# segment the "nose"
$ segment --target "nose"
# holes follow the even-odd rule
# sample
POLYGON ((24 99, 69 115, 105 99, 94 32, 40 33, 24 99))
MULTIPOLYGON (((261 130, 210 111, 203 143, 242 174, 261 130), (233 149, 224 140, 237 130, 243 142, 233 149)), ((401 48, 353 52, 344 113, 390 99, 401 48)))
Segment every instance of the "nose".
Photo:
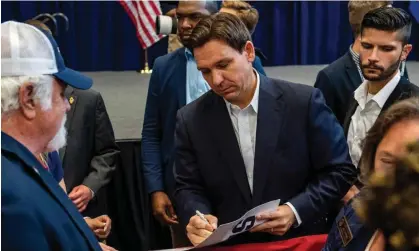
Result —
POLYGON ((188 29, 192 28, 191 22, 190 22, 189 18, 185 17, 180 20, 178 21, 181 23, 181 27, 184 29, 188 29))
POLYGON ((218 87, 219 86, 220 86, 223 81, 223 78, 222 73, 216 70, 215 69, 212 73, 212 81, 213 85, 218 87))
POLYGON ((378 53, 378 49, 376 46, 371 52, 368 58, 368 61, 371 63, 375 63, 379 61, 378 53))

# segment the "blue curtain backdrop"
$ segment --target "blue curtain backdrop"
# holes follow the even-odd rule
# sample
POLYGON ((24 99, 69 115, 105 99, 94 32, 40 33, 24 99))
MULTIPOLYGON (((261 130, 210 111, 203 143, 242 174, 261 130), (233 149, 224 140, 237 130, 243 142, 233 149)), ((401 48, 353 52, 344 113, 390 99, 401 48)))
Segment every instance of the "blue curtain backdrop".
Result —
MULTIPOLYGON (((69 66, 82 71, 127 70, 138 70, 144 66, 144 55, 137 39, 134 26, 126 13, 118 2, 110 1, 95 2, 89 1, 47 1, 43 2, 37 1, 22 2, 14 1, 2 1, 1 16, 1 22, 9 20, 23 21, 45 12, 51 13, 62 12, 66 14, 70 21, 70 31, 64 32, 63 20, 57 20, 61 25, 60 33, 57 39, 61 51, 66 61, 69 66)), ((276 65, 293 65, 324 64, 332 62, 347 51, 352 40, 352 36, 348 22, 347 1, 286 1, 274 2, 252 1, 253 5, 259 10, 260 20, 254 35, 254 42, 265 54, 268 58, 263 64, 267 66, 276 65)), ((166 53, 167 49, 167 39, 163 39, 148 50, 149 62, 153 62, 155 58, 166 53)), ((418 24, 414 23, 411 41, 414 47, 409 60, 419 60, 419 31, 418 24)), ((408 10, 410 2, 401 2, 395 1, 395 6, 408 10)))

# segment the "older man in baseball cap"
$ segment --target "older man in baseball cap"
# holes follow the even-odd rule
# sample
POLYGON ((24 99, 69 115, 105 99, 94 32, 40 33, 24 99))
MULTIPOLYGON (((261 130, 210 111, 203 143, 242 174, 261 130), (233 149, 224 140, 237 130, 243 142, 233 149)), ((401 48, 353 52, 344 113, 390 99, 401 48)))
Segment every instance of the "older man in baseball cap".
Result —
POLYGON ((70 107, 64 95, 64 91, 67 85, 81 89, 89 89, 92 85, 92 79, 66 67, 56 43, 50 34, 27 24, 10 21, 1 24, 1 122, 2 134, 1 138, 2 152, 1 168, 2 232, 2 249, 7 250, 101 250, 95 237, 74 205, 54 179, 35 157, 52 147, 61 147, 65 142, 65 134, 58 132, 64 129, 65 115, 70 107))

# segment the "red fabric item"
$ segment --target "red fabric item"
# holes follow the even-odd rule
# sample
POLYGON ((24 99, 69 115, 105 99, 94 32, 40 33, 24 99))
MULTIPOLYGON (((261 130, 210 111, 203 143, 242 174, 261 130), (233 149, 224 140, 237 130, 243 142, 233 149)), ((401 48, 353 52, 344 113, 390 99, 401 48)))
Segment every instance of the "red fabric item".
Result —
POLYGON ((265 243, 245 244, 238 245, 225 247, 203 248, 198 250, 207 251, 320 251, 324 246, 326 242, 327 238, 327 234, 322 235, 317 235, 307 236, 281 241, 265 243))

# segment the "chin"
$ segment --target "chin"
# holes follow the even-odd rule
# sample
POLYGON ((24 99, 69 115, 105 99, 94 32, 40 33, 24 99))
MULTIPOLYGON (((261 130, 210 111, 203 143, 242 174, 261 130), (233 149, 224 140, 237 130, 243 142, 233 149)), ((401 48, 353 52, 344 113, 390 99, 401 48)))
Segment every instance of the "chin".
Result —
POLYGON ((232 92, 224 95, 220 95, 224 97, 223 98, 230 102, 230 103, 235 101, 237 99, 238 95, 236 92, 232 92))

